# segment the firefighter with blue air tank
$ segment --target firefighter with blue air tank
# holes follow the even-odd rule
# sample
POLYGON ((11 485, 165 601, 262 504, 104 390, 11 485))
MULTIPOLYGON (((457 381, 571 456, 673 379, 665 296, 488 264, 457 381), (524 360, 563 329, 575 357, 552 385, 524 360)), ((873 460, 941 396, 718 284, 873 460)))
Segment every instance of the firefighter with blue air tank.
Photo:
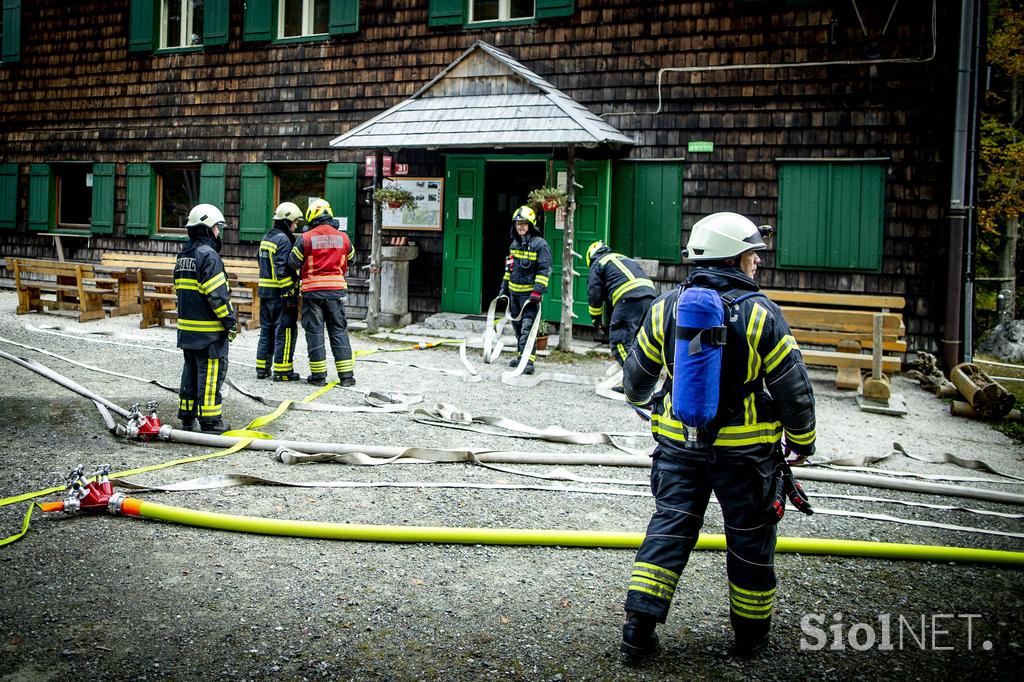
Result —
MULTIPOLYGON (((518 341, 518 356, 509 363, 512 368, 517 366, 523 353, 536 316, 540 314, 542 297, 546 293, 551 272, 552 260, 550 248, 536 226, 536 212, 528 206, 520 206, 512 215, 513 226, 510 231, 511 243, 505 271, 499 294, 509 298, 509 312, 518 341)), ((524 369, 523 374, 533 374, 536 354, 532 352, 524 369)))
POLYGON ((641 658, 657 649, 656 624, 664 622, 701 528, 712 491, 721 505, 727 545, 726 566, 730 599, 730 618, 735 638, 735 654, 748 658, 767 648, 777 580, 773 565, 779 507, 776 494, 786 466, 780 445, 801 460, 813 454, 815 443, 815 412, 813 392, 800 352, 779 308, 760 292, 754 279, 760 259, 757 252, 766 248, 761 229, 746 217, 733 213, 713 213, 694 224, 685 254, 696 266, 684 284, 654 300, 625 364, 623 385, 627 400, 640 411, 647 407, 656 444, 650 480, 657 505, 634 563, 626 597, 621 649, 631 659, 641 658), (699 307, 718 321, 702 322, 692 314, 699 307), (669 377, 661 387, 656 386, 663 368, 669 377))
POLYGON ((296 238, 294 232, 303 218, 301 211, 294 202, 283 202, 275 210, 272 227, 260 242, 258 255, 259 269, 258 293, 260 298, 260 334, 256 354, 256 378, 265 379, 272 373, 274 381, 295 381, 300 379, 300 375, 294 371, 293 361, 295 349, 298 313, 298 274, 290 263, 290 254, 296 238))
POLYGON ((223 262, 219 254, 222 244, 220 233, 227 226, 222 212, 211 204, 199 204, 190 210, 186 226, 189 239, 175 260, 174 283, 177 299, 177 346, 184 351, 184 364, 180 382, 178 415, 184 430, 195 430, 197 417, 201 431, 219 433, 229 429, 222 419, 222 388, 227 375, 229 342, 237 336, 237 314, 230 301, 230 292, 223 262))
POLYGON ((587 249, 586 262, 589 269, 588 284, 588 301, 589 311, 594 327, 601 330, 606 300, 611 307, 609 326, 609 342, 612 354, 620 366, 624 364, 639 327, 657 293, 652 280, 634 260, 613 251, 601 241, 595 241, 587 249))

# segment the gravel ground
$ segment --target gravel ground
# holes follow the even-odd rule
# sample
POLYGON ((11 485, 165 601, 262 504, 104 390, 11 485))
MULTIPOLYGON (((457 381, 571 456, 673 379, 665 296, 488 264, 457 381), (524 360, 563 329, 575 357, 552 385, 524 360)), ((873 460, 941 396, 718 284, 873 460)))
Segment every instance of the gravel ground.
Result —
MULTIPOLYGON (((26 537, 0 549, 1 680, 98 679, 434 679, 641 680, 700 676, 716 679, 986 678, 1017 680, 1024 657, 1024 582, 1019 568, 778 554, 779 583, 773 643, 768 655, 749 662, 731 658, 724 556, 719 552, 695 552, 685 573, 657 657, 638 666, 626 665, 616 653, 633 550, 341 542, 237 534, 121 517, 46 515, 36 511, 26 537), (888 621, 890 647, 881 641, 888 621)), ((289 519, 420 526, 642 531, 653 509, 650 496, 443 488, 312 488, 248 486, 195 492, 137 493, 144 499, 204 510, 289 519)), ((177 444, 131 442, 109 435, 92 403, 9 361, 0 366, 0 498, 58 485, 74 465, 110 463, 116 472, 215 451, 177 444)), ((891 453, 895 441, 912 454, 933 457, 945 453, 982 458, 998 468, 1024 476, 1021 447, 980 422, 951 418, 944 404, 902 378, 893 387, 906 398, 909 414, 901 418, 862 413, 851 394, 834 391, 828 372, 815 372, 820 459, 891 453)), ((475 350, 470 355, 485 381, 466 384, 458 377, 396 364, 358 362, 356 388, 401 391, 485 415, 503 415, 534 426, 556 425, 575 430, 644 430, 623 404, 603 399, 580 385, 544 382, 532 389, 504 386, 475 350)), ((181 365, 172 329, 137 329, 138 315, 81 324, 58 314, 14 316, 15 295, 0 291, 0 336, 101 368, 176 385, 181 365)), ((576 446, 439 428, 415 423, 405 414, 291 412, 263 428, 277 438, 402 446, 466 447, 555 452, 617 452, 610 446, 576 446)), ((284 466, 264 452, 248 451, 139 475, 138 482, 164 484, 216 473, 245 473, 292 481, 392 481, 553 485, 549 482, 463 464, 351 467, 327 463, 284 466)), ((1021 539, 826 515, 805 518, 791 511, 781 525, 781 535, 1024 550, 1021 539)), ((1024 533, 1020 519, 820 497, 825 494, 850 494, 939 503, 938 497, 808 481, 817 506, 1024 533)), ((37 360, 122 406, 157 399, 164 419, 174 425, 175 396, 157 387, 87 369, 0 341, 1 351, 37 360)), ((256 381, 253 373, 256 332, 245 332, 232 347, 230 377, 241 386, 276 400, 308 396, 311 387, 256 381)), ((987 474, 895 456, 873 468, 985 478, 965 485, 1021 493, 1021 487, 987 474)), ((460 369, 457 351, 435 349, 371 355, 391 361, 460 369)), ((235 392, 225 395, 225 419, 238 428, 272 409, 235 392)), ((644 481, 645 469, 562 465, 579 476, 644 481)), ((609 360, 583 357, 570 365, 541 360, 539 368, 602 377, 609 360)), ((0 507, 1 538, 18 532, 27 504, 0 507)), ((340 405, 362 404, 361 392, 336 388, 319 400, 340 405)), ((1020 514, 1021 508, 957 498, 952 504, 1020 514)), ((721 515, 712 503, 704 526, 707 532, 722 533, 721 515)), ((356 334, 355 349, 377 348, 375 340, 356 334)), ((303 342, 299 343, 298 371, 307 373, 303 342)), ((531 472, 549 472, 556 467, 515 465, 531 472)))

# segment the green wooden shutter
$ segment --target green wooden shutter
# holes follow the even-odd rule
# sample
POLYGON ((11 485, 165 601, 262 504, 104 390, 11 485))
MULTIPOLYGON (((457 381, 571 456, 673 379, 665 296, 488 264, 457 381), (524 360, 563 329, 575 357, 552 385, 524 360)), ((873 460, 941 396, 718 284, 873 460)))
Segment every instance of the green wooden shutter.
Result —
POLYGON ((536 9, 535 14, 537 19, 543 19, 567 16, 571 16, 574 12, 574 0, 536 0, 536 9))
POLYGON ((354 163, 329 163, 326 168, 325 185, 325 198, 332 207, 335 218, 345 227, 350 237, 354 236, 356 224, 356 205, 357 183, 356 176, 358 165, 354 163))
POLYGON ((273 174, 269 166, 262 164, 241 164, 239 235, 240 240, 260 240, 271 224, 273 191, 273 174))
POLYGON ((200 170, 200 182, 199 203, 207 203, 216 206, 223 212, 225 197, 225 164, 203 163, 200 170))
POLYGON ((356 33, 359 29, 359 0, 331 0, 329 12, 329 31, 331 35, 338 35, 356 33))
POLYGON ((634 230, 634 256, 678 263, 680 257, 681 237, 682 167, 672 163, 641 163, 636 165, 635 185, 634 230))
POLYGON ((243 40, 247 42, 260 42, 273 40, 273 26, 274 14, 272 0, 246 0, 243 27, 243 40))
POLYGON ((21 14, 21 0, 3 0, 2 62, 16 62, 20 60, 20 36, 21 14))
POLYGON ((464 21, 465 0, 430 0, 429 7, 428 26, 462 25, 464 21))
POLYGON ((634 223, 636 196, 635 198, 636 171, 637 163, 619 163, 614 168, 612 194, 610 235, 609 247, 614 251, 630 256, 638 256, 635 251, 634 241, 635 227, 634 223))
POLYGON ((17 193, 18 165, 9 163, 0 164, 0 229, 12 230, 16 228, 17 208, 18 197, 17 193))
POLYGON ((127 164, 127 189, 126 224, 125 232, 129 235, 149 235, 153 232, 155 221, 155 191, 156 179, 154 171, 149 164, 127 164))
POLYGON ((204 15, 204 32, 203 41, 205 46, 224 45, 228 43, 229 17, 229 0, 206 0, 204 15))
POLYGON ((115 177, 115 164, 93 164, 92 169, 93 182, 92 193, 91 230, 93 234, 113 234, 115 177))
POLYGON ((881 271, 884 215, 885 169, 882 163, 785 163, 779 169, 779 231, 777 237, 777 261, 780 268, 881 271))
POLYGON ((156 33, 156 21, 155 0, 131 0, 129 12, 129 31, 128 48, 129 52, 144 52, 153 50, 156 33))
POLYGON ((29 170, 29 198, 27 222, 29 230, 44 231, 51 227, 51 219, 53 215, 53 178, 50 166, 46 164, 31 164, 29 170))

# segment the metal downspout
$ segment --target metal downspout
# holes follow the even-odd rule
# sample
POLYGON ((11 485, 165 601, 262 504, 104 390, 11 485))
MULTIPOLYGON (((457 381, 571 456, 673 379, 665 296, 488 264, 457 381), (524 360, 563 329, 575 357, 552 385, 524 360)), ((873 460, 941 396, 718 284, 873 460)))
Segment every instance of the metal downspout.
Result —
POLYGON ((962 0, 961 25, 957 74, 957 87, 950 199, 948 265, 946 305, 942 350, 944 365, 947 373, 971 353, 972 336, 971 331, 972 315, 964 313, 973 309, 973 247, 966 238, 970 235, 974 212, 975 177, 977 146, 977 63, 980 53, 978 20, 977 11, 980 0, 962 0))

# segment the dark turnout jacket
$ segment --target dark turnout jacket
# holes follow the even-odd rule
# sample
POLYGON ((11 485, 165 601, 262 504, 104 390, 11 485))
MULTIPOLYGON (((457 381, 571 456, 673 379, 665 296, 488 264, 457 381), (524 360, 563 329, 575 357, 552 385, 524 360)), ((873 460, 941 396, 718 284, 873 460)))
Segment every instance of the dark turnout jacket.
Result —
MULTIPOLYGON (((761 293, 738 300, 728 309, 725 321, 727 333, 721 364, 718 411, 707 429, 713 438, 712 445, 714 452, 739 456, 776 446, 783 434, 794 453, 813 455, 815 440, 815 416, 813 392, 799 349, 778 306, 761 293)), ((672 414, 672 380, 674 369, 676 310, 682 287, 677 287, 654 301, 637 336, 637 341, 625 363, 623 384, 626 398, 635 405, 645 405, 653 400, 651 425, 654 437, 663 452, 681 454, 686 438, 686 428, 672 414), (667 370, 668 378, 659 391, 655 391, 662 368, 667 370)), ((716 290, 721 294, 758 292, 756 283, 736 268, 699 268, 692 273, 683 286, 696 285, 716 290)))
POLYGON ((177 298, 177 347, 185 349, 199 349, 227 340, 227 331, 236 329, 236 313, 230 301, 230 292, 223 262, 213 245, 213 240, 205 237, 191 237, 177 257, 174 272, 174 282, 177 298))

